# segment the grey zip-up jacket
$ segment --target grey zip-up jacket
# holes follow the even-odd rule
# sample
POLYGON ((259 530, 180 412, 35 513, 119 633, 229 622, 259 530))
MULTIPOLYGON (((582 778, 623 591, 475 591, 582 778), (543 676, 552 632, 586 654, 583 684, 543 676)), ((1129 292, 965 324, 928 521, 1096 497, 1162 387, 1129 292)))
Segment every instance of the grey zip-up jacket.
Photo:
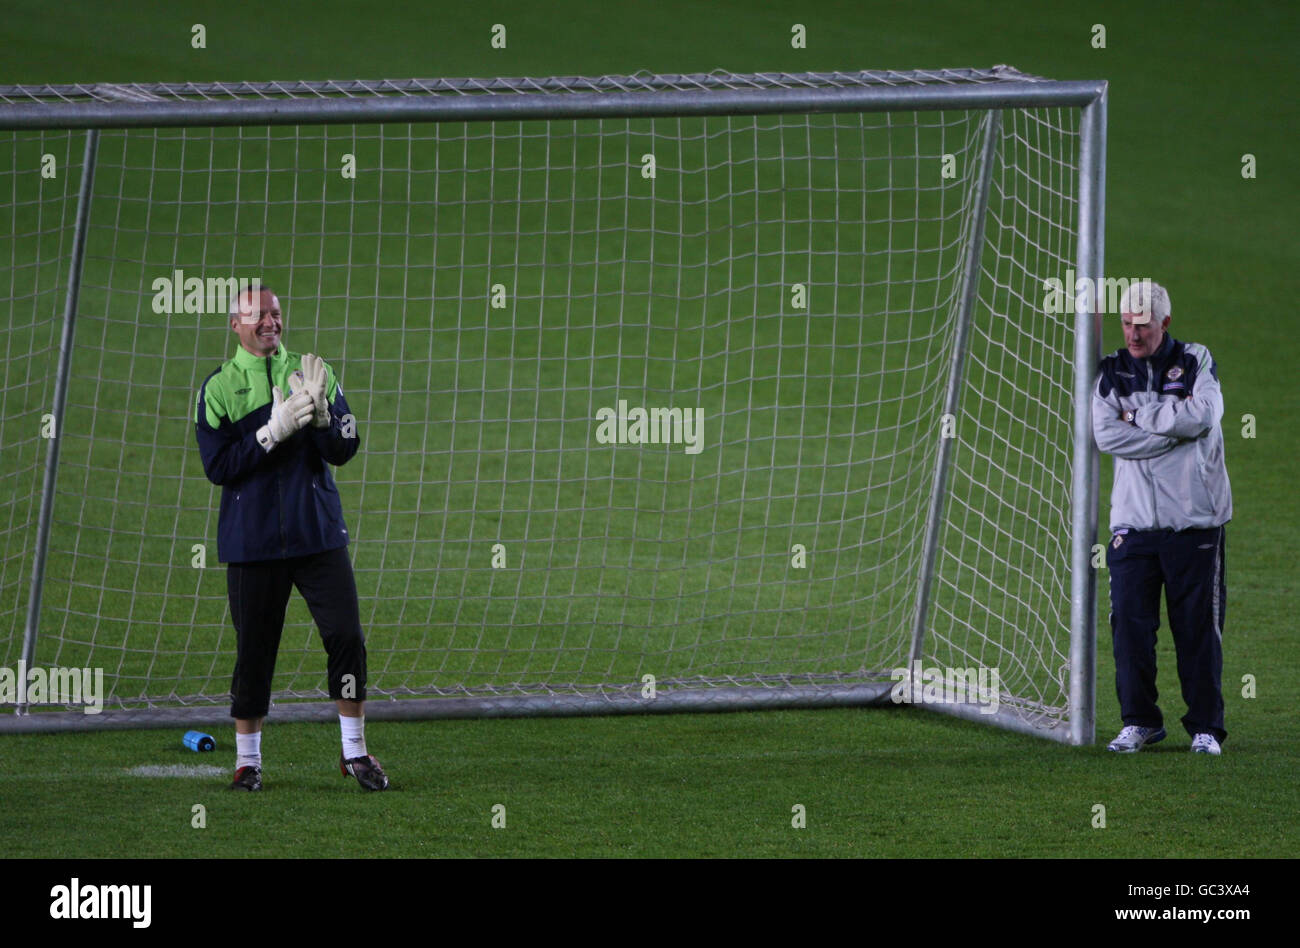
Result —
POLYGON ((1161 347, 1147 359, 1136 359, 1124 348, 1102 359, 1093 393, 1092 410, 1093 431, 1100 450, 1115 456, 1110 521, 1111 533, 1124 528, 1139 530, 1205 528, 1220 526, 1232 518, 1231 490, 1226 468, 1221 423, 1224 407, 1214 359, 1203 345, 1177 341, 1166 333, 1161 347), (1127 409, 1135 412, 1133 423, 1125 422, 1119 414, 1127 409))

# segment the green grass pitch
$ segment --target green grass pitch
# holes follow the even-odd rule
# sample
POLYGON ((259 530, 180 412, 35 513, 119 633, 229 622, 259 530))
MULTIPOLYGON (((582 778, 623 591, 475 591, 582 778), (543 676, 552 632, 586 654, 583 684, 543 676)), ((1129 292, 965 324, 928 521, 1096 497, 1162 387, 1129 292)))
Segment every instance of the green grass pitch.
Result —
MULTIPOLYGON (((262 11, 253 31, 237 11, 152 2, 119 7, 69 2, 52 15, 43 4, 21 0, 0 25, 0 82, 239 80, 688 72, 725 68, 738 72, 1011 65, 1050 78, 1110 80, 1106 268, 1111 275, 1151 274, 1171 290, 1175 337, 1207 344, 1218 361, 1236 516, 1228 531, 1228 610, 1223 681, 1230 735, 1222 759, 1192 757, 1176 720, 1182 711, 1167 628, 1162 628, 1160 691, 1172 738, 1148 753, 1118 758, 1098 747, 1078 749, 906 709, 369 724, 367 739, 393 778, 389 794, 365 795, 337 774, 337 725, 269 723, 264 740, 267 790, 259 796, 226 794, 234 730, 215 728, 219 753, 199 756, 180 747, 180 729, 0 737, 0 842, 7 856, 242 857, 253 838, 263 856, 348 856, 350 840, 364 836, 375 856, 1247 857, 1300 855, 1297 789, 1300 665, 1292 631, 1298 591, 1293 550, 1300 509, 1291 485, 1300 399, 1288 373, 1300 360, 1290 303, 1297 297, 1293 138, 1296 14, 1284 3, 1050 5, 1021 1, 986 8, 948 0, 922 5, 830 3, 601 5, 504 3, 487 12, 465 4, 435 15, 423 3, 391 4, 373 19, 347 3, 286 4, 262 11), (222 775, 142 776, 136 768, 212 768, 222 775), (499 21, 510 29, 507 50, 490 50, 487 31, 499 21), (808 49, 790 48, 791 24, 807 26, 808 49), (190 47, 190 26, 207 27, 208 50, 190 47), (207 807, 206 829, 191 827, 193 805, 207 807), (1240 174, 1245 154, 1256 156, 1257 177, 1240 174), (1093 47, 1094 23, 1106 26, 1106 48, 1093 47), (795 806, 806 808, 806 829, 791 827, 795 806), (1107 827, 1092 828, 1096 804, 1106 807, 1107 827), (491 826, 495 805, 505 806, 505 828, 491 826), (1245 415, 1255 418, 1255 437, 1241 437, 1245 415), (1254 679, 1254 697, 1243 696, 1243 676, 1254 679)), ((1105 740, 1117 728, 1104 570, 1099 585, 1098 735, 1105 740)), ((176 675, 228 675, 230 633, 176 675)), ((184 471, 200 483, 154 485, 169 501, 207 494, 195 456, 184 471)), ((91 530, 69 570, 103 565, 91 530)), ((147 597, 113 603, 118 615, 158 607, 147 597)), ((195 508, 183 528, 203 531, 216 514, 195 508)), ((379 601, 371 624, 393 623, 397 606, 379 601)), ((201 593, 221 595, 222 571, 208 570, 201 593)), ((123 367, 107 357, 92 370, 109 381, 123 367)), ((165 562, 173 552, 139 549, 134 559, 165 562)), ((1103 528, 1110 483, 1109 462, 1102 460, 1103 528)), ((17 662, 17 645, 0 642, 3 665, 17 662)), ((384 478, 418 480, 430 472, 394 470, 384 478)), ((401 275, 387 273, 382 291, 400 293, 401 275)), ((1106 325, 1105 349, 1119 345, 1118 327, 1106 325)), ((190 385, 189 369, 159 384, 190 385)), ((286 344, 296 349, 291 299, 286 344)), ((318 676, 322 663, 306 662, 302 677, 318 676)), ((90 503, 66 518, 97 516, 90 503)), ((358 237, 354 251, 380 252, 358 237)))

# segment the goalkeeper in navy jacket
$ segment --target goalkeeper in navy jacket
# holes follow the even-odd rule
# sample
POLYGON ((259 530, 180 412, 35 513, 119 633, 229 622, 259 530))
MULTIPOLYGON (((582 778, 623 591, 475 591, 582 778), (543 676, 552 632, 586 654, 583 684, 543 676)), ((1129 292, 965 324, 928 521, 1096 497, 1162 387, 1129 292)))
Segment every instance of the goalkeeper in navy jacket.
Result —
POLYGON ((356 423, 333 371, 318 356, 292 354, 279 343, 284 324, 278 297, 267 287, 241 292, 233 305, 229 324, 241 343, 234 357, 206 378, 198 393, 195 424, 205 475, 222 488, 218 532, 218 556, 227 566, 228 598, 237 640, 231 714, 236 720, 237 764, 231 789, 260 790, 262 773, 260 739, 290 590, 297 586, 318 626, 328 657, 328 692, 337 703, 342 733, 340 768, 369 790, 386 790, 389 781, 377 761, 366 751, 364 735, 366 652, 342 506, 329 466, 346 464, 359 450, 356 423))
POLYGON ((1204 345, 1180 342, 1166 333, 1171 314, 1168 293, 1159 284, 1143 281, 1132 284, 1120 302, 1126 346, 1102 361, 1092 399, 1093 429, 1099 448, 1115 457, 1107 561, 1111 591, 1111 619, 1118 694, 1124 727, 1108 749, 1131 753, 1166 736, 1156 688, 1156 633, 1159 626, 1160 592, 1163 585, 1186 713, 1182 720, 1195 752, 1217 755, 1226 736, 1221 688, 1222 638, 1226 601, 1224 524, 1232 518, 1231 492, 1225 464, 1221 424, 1224 408, 1215 362, 1204 345))

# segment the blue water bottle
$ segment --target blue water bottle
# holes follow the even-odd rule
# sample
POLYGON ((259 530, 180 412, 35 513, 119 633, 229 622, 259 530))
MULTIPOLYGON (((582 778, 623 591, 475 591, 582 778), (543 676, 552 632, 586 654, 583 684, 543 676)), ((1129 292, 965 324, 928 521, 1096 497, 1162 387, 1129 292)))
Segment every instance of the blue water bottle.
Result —
POLYGON ((215 741, 213 737, 205 733, 196 730, 192 730, 185 733, 183 740, 184 745, 192 751, 201 752, 207 752, 215 750, 215 741))

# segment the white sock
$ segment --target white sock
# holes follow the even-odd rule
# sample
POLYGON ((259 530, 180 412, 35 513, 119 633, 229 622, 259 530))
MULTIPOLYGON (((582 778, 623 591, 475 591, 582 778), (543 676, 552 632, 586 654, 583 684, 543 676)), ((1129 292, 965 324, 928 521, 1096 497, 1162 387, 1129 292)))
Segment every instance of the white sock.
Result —
POLYGON ((261 766, 262 761, 260 749, 261 731, 251 734, 236 734, 237 757, 236 769, 246 766, 261 766))
POLYGON ((341 728, 343 756, 345 760, 367 756, 367 752, 364 734, 364 716, 354 717, 346 717, 340 714, 339 719, 341 728))

